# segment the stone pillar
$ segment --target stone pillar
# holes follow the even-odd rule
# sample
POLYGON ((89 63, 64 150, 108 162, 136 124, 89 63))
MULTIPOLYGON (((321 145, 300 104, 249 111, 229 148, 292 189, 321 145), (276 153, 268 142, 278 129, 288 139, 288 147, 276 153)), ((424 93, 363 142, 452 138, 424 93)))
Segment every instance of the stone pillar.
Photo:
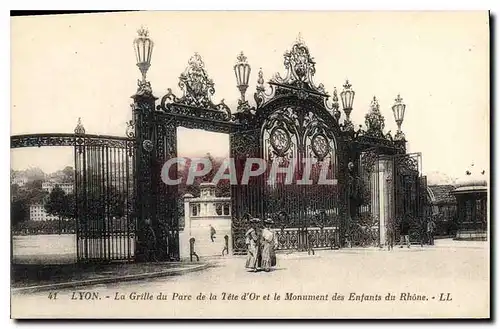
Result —
POLYGON ((388 225, 393 218, 392 210, 392 206, 394 202, 394 195, 392 190, 393 186, 392 181, 392 172, 393 168, 391 160, 381 160, 380 167, 379 181, 380 187, 380 201, 379 205, 380 209, 380 219, 379 223, 380 237, 380 241, 381 245, 385 245, 387 241, 387 237, 390 232, 387 231, 388 225))
POLYGON ((370 175, 370 182, 371 204, 371 214, 374 219, 378 219, 380 216, 380 193, 379 188, 380 190, 379 181, 379 173, 380 167, 379 165, 375 165, 371 174, 370 175))
POLYGON ((386 208, 387 200, 386 194, 387 192, 387 186, 385 178, 386 162, 384 161, 380 161, 379 166, 379 174, 378 172, 379 180, 379 244, 384 245, 386 241, 386 229, 385 231, 387 220, 387 206, 386 208))
POLYGON ((190 194, 186 194, 185 196, 184 194, 184 232, 188 235, 186 236, 191 236, 191 200, 194 196, 190 194))

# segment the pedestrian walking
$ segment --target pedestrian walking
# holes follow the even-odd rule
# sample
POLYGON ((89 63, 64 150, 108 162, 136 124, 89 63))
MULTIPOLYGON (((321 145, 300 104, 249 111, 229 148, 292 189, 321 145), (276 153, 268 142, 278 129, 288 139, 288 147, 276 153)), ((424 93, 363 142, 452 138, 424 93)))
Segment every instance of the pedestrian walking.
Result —
POLYGON ((256 218, 250 219, 251 227, 247 231, 245 235, 245 240, 247 248, 247 256, 246 263, 245 267, 253 272, 257 272, 258 267, 260 266, 259 261, 259 255, 260 243, 259 238, 260 238, 258 230, 259 230, 258 224, 260 223, 260 219, 256 218))
POLYGON ((211 224, 209 225, 210 229, 210 236, 211 242, 216 242, 214 241, 215 239, 216 231, 214 227, 211 224))
POLYGON ((261 265, 265 272, 269 272, 272 267, 276 266, 277 261, 276 260, 276 256, 275 249, 277 246, 277 240, 274 232, 269 228, 274 222, 270 219, 264 220, 264 225, 262 231, 261 238, 262 254, 261 252, 262 261, 261 265))
POLYGON ((436 225, 434 221, 431 219, 430 218, 427 224, 427 233, 429 244, 430 245, 434 245, 434 233, 436 229, 436 225))
POLYGON ((393 249, 394 245, 394 236, 395 232, 394 227, 394 220, 392 219, 390 219, 388 224, 387 231, 387 242, 388 250, 390 251, 393 249))
POLYGON ((404 216, 401 221, 401 227, 400 244, 400 248, 403 248, 404 244, 406 244, 407 248, 410 248, 409 232, 410 228, 409 221, 407 217, 408 216, 404 216))

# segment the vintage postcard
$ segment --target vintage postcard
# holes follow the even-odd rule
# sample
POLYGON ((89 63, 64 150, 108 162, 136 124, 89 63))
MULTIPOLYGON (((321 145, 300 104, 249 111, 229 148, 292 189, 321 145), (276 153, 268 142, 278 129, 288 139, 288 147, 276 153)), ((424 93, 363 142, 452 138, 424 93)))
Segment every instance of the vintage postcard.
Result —
POLYGON ((393 319, 406 318, 490 318, 490 115, 490 18, 488 12, 272 12, 188 12, 158 11, 11 17, 11 302, 11 318, 142 318, 146 319, 255 318, 393 319))

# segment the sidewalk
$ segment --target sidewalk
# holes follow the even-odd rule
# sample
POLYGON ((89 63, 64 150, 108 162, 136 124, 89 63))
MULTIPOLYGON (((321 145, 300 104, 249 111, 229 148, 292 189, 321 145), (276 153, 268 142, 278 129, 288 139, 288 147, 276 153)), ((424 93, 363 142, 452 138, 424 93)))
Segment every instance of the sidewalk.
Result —
POLYGON ((481 249, 485 248, 486 249, 490 247, 490 242, 488 241, 484 241, 462 240, 454 240, 450 238, 451 239, 435 239, 435 243, 434 247, 457 248, 464 248, 481 249))
POLYGON ((11 279, 11 293, 35 292, 58 289, 74 288, 84 286, 138 280, 168 276, 179 275, 195 271, 199 271, 209 268, 211 264, 204 262, 189 263, 185 262, 168 262, 170 263, 117 264, 95 265, 79 265, 75 264, 47 266, 19 265, 15 265, 11 279))

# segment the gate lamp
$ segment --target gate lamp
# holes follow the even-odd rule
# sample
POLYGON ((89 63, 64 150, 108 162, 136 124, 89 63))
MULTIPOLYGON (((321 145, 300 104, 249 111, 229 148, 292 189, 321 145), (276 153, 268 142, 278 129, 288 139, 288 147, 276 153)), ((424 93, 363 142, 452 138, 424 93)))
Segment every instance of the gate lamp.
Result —
POLYGON ((350 120, 350 115, 352 111, 354 97, 356 93, 350 88, 352 87, 348 80, 346 80, 346 82, 343 86, 343 90, 340 94, 342 102, 343 108, 344 114, 345 112, 346 118, 344 124, 344 128, 347 130, 352 130, 353 128, 352 122, 350 120))
POLYGON ((245 94, 248 87, 249 79, 251 71, 251 67, 247 62, 247 57, 241 52, 237 58, 237 62, 234 66, 234 71, 236 76, 237 86, 241 94, 241 99, 244 104, 245 101, 245 94))
POLYGON ((343 108, 343 110, 346 116, 346 121, 350 123, 350 114, 352 110, 355 93, 351 88, 352 87, 348 80, 345 81, 347 82, 343 85, 344 89, 340 94, 342 102, 343 108))
POLYGON ((400 140, 404 139, 404 135, 402 131, 401 130, 401 126, 403 122, 405 113, 406 106, 403 102, 403 100, 400 96, 399 93, 396 99, 395 98, 395 103, 392 107, 392 109, 397 126, 398 127, 397 132, 395 136, 396 139, 400 140))
POLYGON ((134 41, 134 48, 136 56, 137 65, 142 75, 142 81, 144 82, 146 79, 146 74, 150 66, 152 53, 153 52, 154 42, 149 38, 149 34, 148 30, 142 27, 138 31, 138 37, 134 41))

